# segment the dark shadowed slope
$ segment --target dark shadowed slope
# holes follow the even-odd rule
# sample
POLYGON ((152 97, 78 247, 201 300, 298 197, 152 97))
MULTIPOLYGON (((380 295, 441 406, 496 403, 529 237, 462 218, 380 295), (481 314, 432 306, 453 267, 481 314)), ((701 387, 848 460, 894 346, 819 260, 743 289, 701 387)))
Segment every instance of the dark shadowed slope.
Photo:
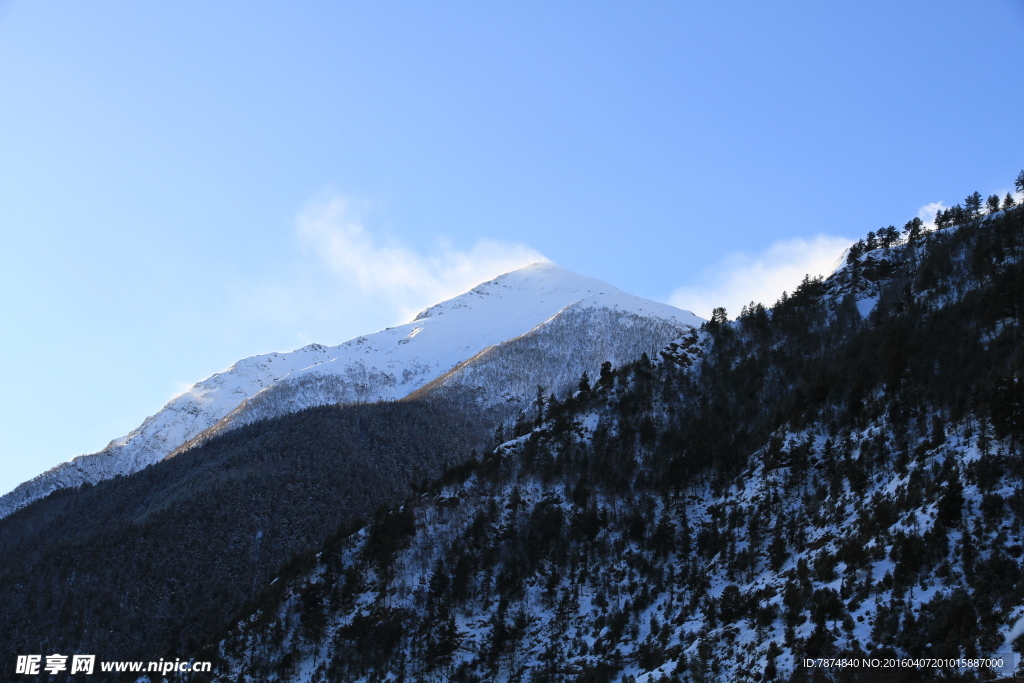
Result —
MULTIPOLYGON (((367 516, 382 504, 403 499, 411 483, 436 477, 448 463, 464 460, 470 454, 464 422, 427 405, 408 403, 383 403, 344 407, 322 407, 249 425, 216 438, 203 446, 129 476, 58 492, 0 521, 0 637, 5 654, 32 652, 86 652, 110 659, 188 657, 252 597, 288 557, 317 548, 326 537, 359 516, 367 516)), ((8 675, 6 658, 0 676, 8 675)))

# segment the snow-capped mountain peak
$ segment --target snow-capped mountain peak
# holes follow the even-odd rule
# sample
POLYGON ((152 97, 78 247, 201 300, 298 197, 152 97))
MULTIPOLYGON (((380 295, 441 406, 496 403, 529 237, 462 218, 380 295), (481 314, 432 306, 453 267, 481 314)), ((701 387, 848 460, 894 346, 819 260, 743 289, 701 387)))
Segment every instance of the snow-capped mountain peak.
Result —
MULTIPOLYGON (((311 344, 288 353, 269 353, 240 360, 231 367, 193 385, 127 435, 114 440, 98 454, 77 457, 20 486, 0 499, 0 517, 55 490, 137 471, 210 434, 266 418, 274 417, 317 405, 402 399, 488 348, 524 336, 568 309, 610 311, 657 321, 666 326, 657 338, 659 344, 677 336, 679 331, 702 322, 690 312, 630 295, 602 281, 576 274, 549 262, 539 262, 494 278, 461 295, 426 308, 407 323, 330 346, 311 344)), ((618 353, 639 356, 652 342, 645 337, 644 348, 632 349, 628 339, 618 353)), ((538 382, 553 388, 557 382, 545 379, 550 369, 537 367, 538 382)), ((574 324, 589 324, 574 318, 574 324)))

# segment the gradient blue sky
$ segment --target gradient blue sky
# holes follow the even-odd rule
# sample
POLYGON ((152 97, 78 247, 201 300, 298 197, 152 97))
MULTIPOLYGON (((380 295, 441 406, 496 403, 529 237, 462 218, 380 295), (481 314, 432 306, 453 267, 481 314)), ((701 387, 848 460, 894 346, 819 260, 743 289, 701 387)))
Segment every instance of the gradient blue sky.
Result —
POLYGON ((0 494, 72 455, 94 451, 133 428, 184 387, 250 354, 295 348, 312 340, 330 344, 401 321, 411 312, 537 254, 650 299, 700 306, 774 297, 801 273, 834 259, 847 241, 890 223, 901 225, 930 202, 955 203, 973 191, 1006 193, 1024 162, 1021 47, 1024 43, 1024 4, 1020 1, 930 2, 567 3, 108 3, 0 2, 0 197, 2 329, 0 333, 0 494))

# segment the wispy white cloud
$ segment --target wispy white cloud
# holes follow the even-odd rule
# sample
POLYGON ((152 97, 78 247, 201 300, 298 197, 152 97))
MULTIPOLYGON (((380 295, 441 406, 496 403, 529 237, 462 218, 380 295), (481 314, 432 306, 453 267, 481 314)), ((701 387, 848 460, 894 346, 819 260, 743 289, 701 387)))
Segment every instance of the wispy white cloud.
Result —
POLYGON ((948 207, 941 201, 937 201, 921 206, 918 211, 917 215, 926 225, 930 229, 934 228, 934 223, 937 213, 941 210, 945 211, 948 207))
POLYGON ((297 221, 297 232, 303 247, 315 253, 342 285, 362 295, 389 302, 403 318, 408 318, 429 305, 457 295, 488 279, 535 262, 547 260, 542 254, 524 244, 479 240, 467 250, 457 249, 445 240, 439 240, 429 253, 420 253, 397 241, 386 241, 375 235, 363 225, 353 201, 344 197, 335 196, 307 207, 297 221))
POLYGON ((262 353, 273 347, 284 351, 312 342, 331 344, 411 320, 416 313, 431 305, 464 292, 486 280, 546 258, 524 244, 481 240, 461 250, 442 238, 425 250, 418 250, 399 240, 389 239, 367 227, 362 218, 371 207, 366 201, 334 195, 308 205, 296 218, 294 229, 300 249, 292 251, 282 244, 281 261, 255 281, 250 276, 229 283, 230 321, 225 334, 233 344, 240 338, 264 340, 249 352, 262 353))
POLYGON ((704 270, 700 275, 698 283, 680 288, 670 294, 669 303, 693 312, 702 317, 709 318, 714 307, 724 306, 731 318, 737 316, 743 306, 753 301, 769 306, 779 299, 783 291, 793 291, 808 273, 812 276, 831 274, 843 252, 854 240, 830 235, 818 235, 810 239, 796 239, 776 242, 759 254, 732 253, 726 256, 717 264, 704 270))

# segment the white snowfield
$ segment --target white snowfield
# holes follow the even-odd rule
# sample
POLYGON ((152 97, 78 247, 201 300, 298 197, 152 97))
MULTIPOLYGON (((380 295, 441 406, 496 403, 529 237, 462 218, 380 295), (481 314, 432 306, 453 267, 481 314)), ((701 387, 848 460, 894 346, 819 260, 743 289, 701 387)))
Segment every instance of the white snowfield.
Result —
MULTIPOLYGON (((111 442, 101 452, 77 457, 34 478, 0 498, 0 518, 56 490, 133 473, 168 456, 208 432, 218 431, 320 405, 398 399, 410 394, 480 355, 494 365, 495 353, 481 354, 485 349, 535 334, 563 312, 561 326, 590 327, 581 335, 553 337, 575 347, 564 349, 565 357, 578 358, 580 338, 596 340, 586 360, 594 362, 596 353, 606 353, 613 362, 633 359, 645 351, 650 353, 703 320, 689 312, 627 294, 599 280, 575 274, 546 261, 504 274, 454 298, 427 308, 410 322, 330 347, 313 344, 289 353, 272 353, 243 359, 227 369, 193 385, 127 435, 111 442), (592 328, 607 325, 616 322, 603 335, 592 328), (620 344, 609 344, 608 337, 622 336, 620 344), (629 334, 627 330, 642 330, 644 335, 629 334)), ((565 383, 565 372, 579 370, 552 363, 551 348, 537 368, 515 368, 520 380, 516 393, 540 384, 555 390, 565 383)), ((507 387, 489 386, 494 401, 509 399, 507 387)))

